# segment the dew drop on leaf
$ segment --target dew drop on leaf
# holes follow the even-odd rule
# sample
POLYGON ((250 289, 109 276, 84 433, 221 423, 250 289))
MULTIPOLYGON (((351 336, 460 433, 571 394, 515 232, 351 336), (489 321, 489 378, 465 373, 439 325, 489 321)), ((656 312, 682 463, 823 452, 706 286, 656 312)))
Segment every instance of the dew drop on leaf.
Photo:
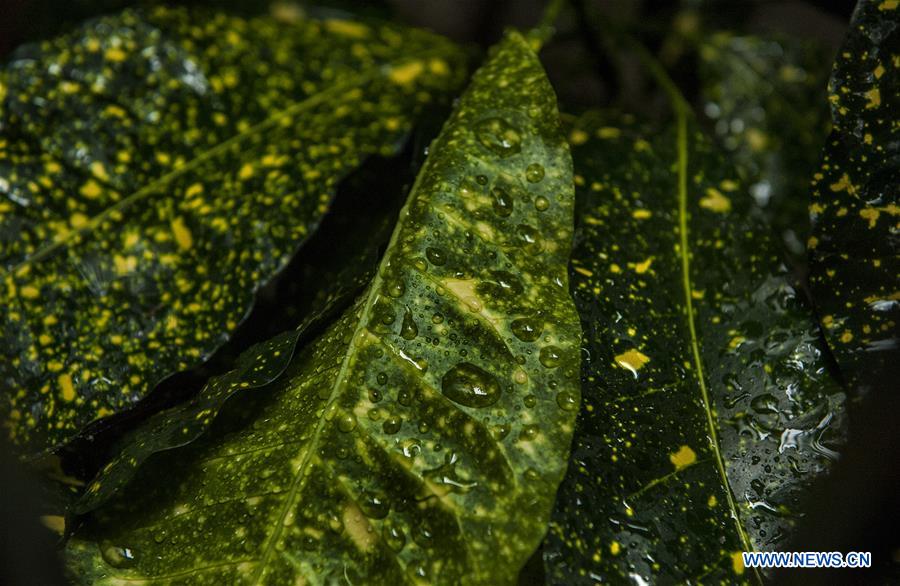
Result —
POLYGON ((542 365, 547 368, 555 368, 559 365, 561 360, 560 349, 555 346, 550 345, 540 349, 539 359, 542 365))
POLYGON ((409 307, 406 307, 400 333, 403 338, 407 340, 412 340, 416 338, 418 334, 418 328, 414 320, 412 312, 409 307))
POLYGON ((441 385, 443 394, 455 402, 468 407, 486 407, 494 404, 499 400, 501 392, 500 386, 494 376, 475 365, 468 362, 462 362, 451 368, 443 377, 441 385))
POLYGON ((567 391, 562 391, 557 394, 556 399, 557 405, 562 409, 566 411, 576 411, 579 406, 578 398, 575 393, 565 390, 567 391))
POLYGON ((441 249, 433 247, 428 247, 425 252, 427 260, 431 263, 437 266, 443 266, 446 262, 446 257, 444 253, 441 249))
POLYGON ((544 177, 545 173, 544 169, 542 165, 538 163, 531 163, 526 169, 525 176, 527 181, 531 183, 536 183, 541 181, 544 177))
POLYGON ((542 332, 543 326, 540 321, 532 318, 517 318, 511 323, 510 327, 514 335, 520 340, 526 342, 533 342, 538 339, 542 332))
POLYGON ((493 197, 492 204, 493 210, 498 216, 507 217, 512 214, 514 204, 513 199, 507 191, 500 187, 494 187, 491 192, 493 197))
POLYGON ((550 203, 548 199, 543 196, 538 196, 535 200, 534 204, 536 209, 541 212, 546 211, 549 207, 550 203))
POLYGON ((503 119, 495 117, 491 117, 483 120, 477 124, 476 131, 477 138, 482 145, 491 151, 502 157, 506 157, 520 152, 521 148, 521 137, 519 133, 513 126, 503 119))
POLYGON ((119 546, 109 542, 101 542, 100 547, 101 555, 104 561, 115 568, 126 568, 132 566, 135 562, 134 552, 130 548, 119 546))

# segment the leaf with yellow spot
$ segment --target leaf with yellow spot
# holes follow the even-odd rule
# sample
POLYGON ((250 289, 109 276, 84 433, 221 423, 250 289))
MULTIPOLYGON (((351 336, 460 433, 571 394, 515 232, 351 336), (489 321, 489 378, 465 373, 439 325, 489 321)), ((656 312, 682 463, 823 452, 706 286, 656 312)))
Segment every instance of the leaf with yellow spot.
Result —
POLYGON ((900 305, 895 298, 900 272, 900 241, 896 237, 900 221, 900 192, 897 187, 900 170, 900 127, 897 123, 897 113, 900 109, 900 69, 894 60, 900 52, 900 14, 894 10, 883 10, 880 0, 862 0, 857 6, 842 50, 838 52, 828 90, 840 107, 832 109, 833 129, 822 154, 820 171, 813 175, 812 206, 814 248, 810 247, 810 285, 819 314, 842 327, 831 327, 823 321, 825 337, 849 386, 860 391, 891 391, 883 385, 900 377, 900 305))
POLYGON ((767 225, 760 222, 745 186, 681 105, 675 124, 658 130, 611 114, 587 113, 575 122, 568 135, 593 137, 572 147, 575 168, 586 180, 575 186, 580 211, 569 279, 585 331, 582 391, 585 408, 581 411, 567 475, 558 494, 556 508, 543 551, 549 584, 580 584, 584 575, 600 576, 608 582, 681 583, 730 583, 756 580, 754 572, 734 574, 732 551, 776 548, 789 532, 809 484, 827 468, 844 434, 843 393, 827 373, 814 320, 790 284, 767 225), (798 476, 785 454, 806 459, 811 464, 798 476), (601 138, 596 131, 614 124, 621 130, 619 136, 601 138), (756 502, 791 511, 771 513, 756 502), (634 151, 637 141, 646 141, 651 148, 634 151), (822 436, 826 449, 810 441, 822 436), (678 541, 671 538, 672 530, 684 533, 678 541), (591 556, 595 550, 613 555, 591 556))
POLYGON ((7 426, 20 451, 36 452, 64 444, 101 414, 119 413, 139 402, 161 379, 202 362, 229 338, 253 304, 256 291, 279 272, 320 223, 340 180, 369 156, 395 153, 414 122, 431 103, 447 102, 464 81, 465 53, 436 35, 386 24, 297 18, 286 24, 266 15, 248 19, 208 10, 158 7, 124 12, 91 21, 65 35, 15 52, 2 74, 4 88, 0 185, 11 192, 28 194, 28 205, 1 208, 0 218, 0 381, 23 392, 0 395, 0 419, 8 420, 10 412, 28 413, 7 426), (73 92, 63 68, 76 63, 82 88, 73 92), (57 387, 59 374, 67 375, 66 393, 39 393, 44 386, 57 387), (48 312, 60 318, 58 324, 41 323, 48 312))
POLYGON ((480 68, 435 142, 403 208, 376 275, 353 307, 295 356, 285 373, 264 390, 227 403, 207 433, 183 449, 151 458, 124 491, 95 511, 69 542, 67 553, 74 574, 82 584, 182 580, 195 584, 327 584, 343 580, 363 584, 514 584, 519 570, 543 538, 557 486, 563 475, 579 403, 580 323, 568 290, 567 267, 573 230, 574 199, 571 160, 559 123, 554 93, 527 38, 511 31, 480 68), (494 207, 496 188, 515 194, 511 207, 494 207), (126 549, 134 555, 123 564, 116 554, 126 549))

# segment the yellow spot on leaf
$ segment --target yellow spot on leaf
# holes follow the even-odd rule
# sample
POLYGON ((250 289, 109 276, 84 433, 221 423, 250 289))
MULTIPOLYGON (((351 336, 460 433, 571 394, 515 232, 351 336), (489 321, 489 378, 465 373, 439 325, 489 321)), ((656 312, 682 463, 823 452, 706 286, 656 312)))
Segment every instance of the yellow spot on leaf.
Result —
POLYGON ((62 399, 67 402, 71 402, 75 397, 75 391, 71 377, 69 374, 62 374, 58 376, 57 381, 60 387, 62 399))
POLYGON ((429 68, 430 72, 436 75, 443 76, 449 74, 449 69, 448 64, 443 59, 434 58, 429 61, 429 68))
POLYGON ((254 172, 254 168, 252 164, 246 163, 241 168, 238 173, 238 178, 241 180, 246 180, 253 176, 254 172))
POLYGON ((89 223, 89 219, 84 213, 74 212, 70 217, 69 223, 73 228, 77 229, 81 228, 85 226, 89 223))
POLYGON ((586 142, 589 138, 588 134, 582 130, 578 129, 575 129, 570 132, 569 139, 570 144, 575 145, 580 145, 586 142))
POLYGON ((63 516, 53 515, 42 515, 40 518, 43 525, 61 536, 65 530, 65 519, 63 516))
POLYGON ((636 375, 638 370, 639 370, 651 359, 637 349, 631 349, 614 357, 614 361, 620 366, 629 370, 636 375))
POLYGON ((614 263, 610 265, 610 272, 615 273, 620 273, 621 271, 621 267, 617 264, 614 263))
POLYGON ((199 194, 203 192, 203 185, 200 183, 194 183, 186 189, 185 193, 185 197, 191 197, 195 195, 199 194))
POLYGON ((733 552, 731 555, 732 562, 732 566, 734 573, 738 575, 742 575, 745 570, 743 562, 742 552, 733 552))
POLYGON ((365 38, 369 33, 369 28, 362 24, 346 20, 329 19, 324 22, 324 26, 328 31, 336 34, 354 38, 365 38))
POLYGON ((39 337, 39 343, 44 346, 48 345, 52 343, 52 337, 46 334, 41 334, 39 337))
POLYGON ((378 538, 362 511, 355 503, 350 502, 344 508, 342 516, 343 525, 346 532, 358 549, 363 552, 367 552, 371 550, 377 542, 378 538))
POLYGON ((868 220, 868 224, 869 228, 874 228, 880 215, 880 210, 873 208, 867 208, 860 210, 859 215, 864 219, 868 220))
POLYGON ((422 61, 413 61, 394 68, 393 67, 389 75, 390 79, 395 83, 402 85, 406 85, 410 84, 424 71, 424 67, 422 61))
POLYGON ((633 218, 638 219, 646 219, 652 217, 652 211, 643 209, 639 209, 632 212, 633 218))
POLYGON ((621 546, 618 541, 612 541, 609 548, 612 555, 618 555, 621 551, 621 546))
POLYGON ((731 201, 719 191, 711 186, 706 192, 706 196, 700 200, 699 205, 704 208, 714 212, 725 213, 731 209, 731 201))
POLYGON ((635 264, 634 269, 638 274, 642 274, 646 272, 650 267, 653 261, 653 257, 651 257, 640 263, 635 264))
POLYGON ((864 93, 864 96, 867 98, 868 102, 865 107, 867 109, 875 109, 881 105, 881 99, 880 92, 879 88, 874 88, 864 93))
POLYGON ((177 244, 181 250, 187 250, 191 248, 193 243, 191 231, 189 229, 184 223, 183 218, 177 217, 171 221, 171 228, 177 244))
POLYGON ((897 0, 884 0, 878 7, 880 11, 895 10, 900 2, 897 0))
POLYGON ((717 503, 717 499, 715 495, 711 495, 709 496, 707 504, 709 508, 713 508, 716 507, 717 503))
POLYGON ((880 64, 874 69, 873 73, 876 79, 880 79, 883 75, 885 72, 885 68, 880 64))
POLYGON ((840 341, 844 343, 848 343, 852 341, 853 339, 853 334, 849 330, 845 330, 840 337, 840 341))
POLYGON ((109 181, 109 176, 103 163, 99 161, 94 161, 90 166, 91 173, 100 180, 105 181, 109 181))
POLYGON ((583 267, 574 267, 575 272, 576 272, 585 276, 589 277, 593 276, 593 274, 590 270, 583 267))
POLYGON ((616 138, 620 136, 621 132, 620 128, 610 127, 602 127, 597 130, 597 136, 604 139, 609 138, 616 138))
POLYGON ((124 51, 118 48, 110 48, 104 54, 106 59, 110 61, 116 62, 120 62, 125 60, 127 55, 124 51))
POLYGON ((675 466, 676 470, 680 470, 693 464, 696 462, 696 454, 688 445, 682 445, 677 452, 670 454, 669 458, 673 465, 675 466))
POLYGON ((34 299, 40 296, 40 292, 37 288, 33 286, 28 285, 21 288, 20 292, 22 296, 29 299, 34 299))
POLYGON ((102 190, 99 184, 91 178, 81 187, 80 192, 83 196, 89 199, 95 199, 101 195, 102 190))

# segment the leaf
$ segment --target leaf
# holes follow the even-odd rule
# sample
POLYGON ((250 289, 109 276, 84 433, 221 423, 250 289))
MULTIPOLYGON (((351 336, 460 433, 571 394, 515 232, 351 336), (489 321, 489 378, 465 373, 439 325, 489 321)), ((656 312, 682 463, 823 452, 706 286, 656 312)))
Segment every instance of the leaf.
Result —
POLYGON ((814 174, 810 212, 814 227, 809 243, 811 288, 826 338, 849 385, 862 391, 891 384, 900 374, 898 363, 900 300, 897 277, 900 272, 898 230, 900 226, 897 185, 900 181, 900 132, 895 117, 900 108, 900 11, 895 2, 861 1, 854 12, 849 33, 837 57, 829 86, 833 128, 825 148, 819 173, 814 174))
POLYGON ((356 305, 314 343, 304 348, 274 386, 230 402, 205 435, 186 448, 151 458, 125 492, 96 511, 67 547, 71 570, 80 582, 99 584, 127 581, 213 583, 379 583, 510 584, 544 534, 555 490, 564 470, 579 397, 577 377, 580 332, 565 270, 570 249, 573 203, 571 161, 559 128, 555 97, 535 55, 522 35, 510 33, 478 72, 435 143, 406 204, 374 281, 356 305))
POLYGON ((585 334, 582 374, 583 407, 580 414, 567 476, 562 485, 543 554, 550 584, 607 582, 676 583, 736 583, 754 580, 741 564, 740 551, 777 548, 796 519, 798 503, 809 483, 826 470, 843 435, 843 394, 826 372, 814 321, 798 300, 763 226, 749 212, 751 203, 730 169, 688 116, 687 105, 678 100, 676 125, 661 132, 641 126, 627 116, 589 113, 576 121, 569 135, 576 167, 577 235, 569 276, 585 334))
POLYGON ((5 391, 0 413, 22 451, 37 451, 64 443, 88 422, 131 406, 168 375, 201 362, 233 332, 252 304, 255 291, 284 265, 327 208, 337 182, 369 154, 392 152, 424 104, 459 87, 463 54, 447 42, 427 33, 340 20, 281 22, 265 16, 248 20, 213 12, 159 8, 102 18, 54 40, 19 49, 3 72, 0 87, 0 260, 0 348, 0 375, 5 391))
POLYGON ((789 38, 766 38, 717 32, 692 39, 699 47, 699 76, 704 115, 713 125, 715 136, 744 176, 754 203, 763 213, 788 251, 794 255, 803 255, 809 234, 808 205, 808 178, 818 165, 818 154, 828 134, 827 104, 825 88, 832 54, 820 45, 789 38))

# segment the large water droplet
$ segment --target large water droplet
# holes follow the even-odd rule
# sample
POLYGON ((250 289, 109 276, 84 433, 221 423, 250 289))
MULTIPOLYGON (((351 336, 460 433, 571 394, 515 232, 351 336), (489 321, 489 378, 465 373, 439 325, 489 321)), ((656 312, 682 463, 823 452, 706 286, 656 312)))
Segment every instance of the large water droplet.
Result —
POLYGON ((500 187, 495 187, 491 190, 492 198, 492 206, 495 213, 502 217, 507 217, 512 214, 514 205, 513 199, 506 190, 500 187))
POLYGON ((506 157, 520 152, 521 148, 521 137, 518 131, 510 124, 501 118, 493 117, 482 120, 477 124, 476 131, 477 138, 482 145, 491 151, 502 157, 506 157))
POLYGON ((758 413, 764 414, 769 413, 778 413, 778 399, 770 393, 764 393, 751 400, 751 408, 758 413))
POLYGON ((542 196, 538 196, 535 200, 534 205, 537 210, 541 212, 545 211, 549 208, 550 202, 546 197, 542 196))
POLYGON ((424 471, 422 476, 434 484, 440 486, 445 490, 449 492, 466 492, 477 485, 478 483, 462 477, 458 474, 456 468, 458 457, 455 453, 445 455, 444 464, 434 469, 424 471))
POLYGON ((390 511, 390 502, 385 494, 378 491, 370 490, 363 491, 362 497, 359 502, 359 507, 367 517, 378 519, 382 519, 386 517, 390 511))
POLYGON ((539 355, 539 359, 542 365, 547 368, 554 368, 558 367, 561 361, 561 349, 553 345, 549 345, 541 348, 539 355))
POLYGON ((528 182, 535 183, 540 182, 544 177, 545 173, 544 169, 542 165, 538 163, 530 163, 526 169, 525 174, 526 179, 528 182))
POLYGON ((340 431, 346 433, 350 432, 354 430, 357 424, 356 418, 353 414, 349 413, 341 413, 337 418, 337 424, 340 431))
POLYGON ((437 266, 443 266, 446 262, 446 257, 445 253, 441 249, 433 247, 428 247, 425 252, 427 260, 431 263, 437 266))
POLYGON ((129 548, 116 545, 110 542, 101 542, 100 547, 101 555, 104 561, 115 568, 126 568, 135 564, 135 557, 133 551, 129 548))
POLYGON ((391 520, 386 520, 381 531, 385 542, 388 547, 394 551, 398 551, 402 550, 406 542, 406 537, 403 529, 391 520))
POLYGON ((556 397, 557 406, 566 411, 574 411, 578 409, 579 405, 579 399, 575 392, 564 390, 558 393, 556 397))
POLYGON ((470 407, 486 407, 494 404, 499 400, 501 393, 500 387, 495 377, 491 374, 473 364, 466 362, 462 362, 451 368, 442 378, 442 392, 450 399, 462 405, 470 407))
POLYGON ((405 285, 402 280, 397 280, 388 284, 387 289, 387 294, 392 297, 397 298, 401 297, 405 292, 405 285))
POLYGON ((541 320, 526 317, 516 319, 511 323, 510 327, 514 335, 520 340, 526 342, 532 342, 538 339, 542 332, 543 328, 543 324, 541 320))
POLYGON ((407 340, 412 340, 416 338, 418 334, 418 328, 414 320, 413 314, 408 306, 407 306, 405 311, 400 333, 403 338, 407 340))
POLYGON ((385 420, 382 426, 384 433, 391 435, 396 434, 401 429, 402 423, 402 419, 398 417, 392 416, 385 420))

